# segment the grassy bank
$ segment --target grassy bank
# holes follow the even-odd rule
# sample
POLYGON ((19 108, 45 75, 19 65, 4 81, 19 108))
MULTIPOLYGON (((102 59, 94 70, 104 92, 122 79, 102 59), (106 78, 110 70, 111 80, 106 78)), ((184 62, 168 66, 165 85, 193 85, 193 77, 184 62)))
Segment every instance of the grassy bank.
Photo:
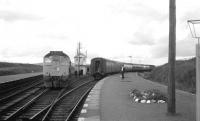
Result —
MULTIPOLYGON (((195 58, 193 58, 189 60, 180 60, 176 61, 175 77, 176 83, 176 88, 182 90, 187 91, 193 93, 195 93, 196 89, 196 79, 195 62, 195 58)), ((168 64, 164 64, 164 65, 159 66, 155 68, 150 72, 146 72, 142 74, 143 77, 150 80, 161 83, 162 84, 167 85, 168 79, 168 64)))
POLYGON ((42 66, 39 65, 29 64, 13 63, 4 62, 0 62, 0 76, 10 75, 19 74, 27 73, 38 72, 42 72, 42 66))

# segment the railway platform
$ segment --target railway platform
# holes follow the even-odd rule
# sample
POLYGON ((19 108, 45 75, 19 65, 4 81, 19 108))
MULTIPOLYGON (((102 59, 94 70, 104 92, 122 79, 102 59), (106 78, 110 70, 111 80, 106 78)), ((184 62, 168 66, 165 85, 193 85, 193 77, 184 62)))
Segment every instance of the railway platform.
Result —
POLYGON ((18 74, 14 75, 0 76, 0 84, 3 83, 9 82, 22 79, 30 77, 37 76, 42 74, 42 72, 38 72, 36 73, 32 73, 18 74))
POLYGON ((119 74, 113 75, 105 78, 99 81, 98 83, 92 90, 88 96, 83 107, 80 115, 78 121, 195 121, 196 114, 195 107, 196 99, 194 94, 193 94, 178 90, 176 90, 176 107, 177 113, 175 116, 167 115, 167 103, 149 103, 151 104, 143 103, 135 103, 129 95, 129 90, 132 89, 144 90, 149 89, 157 89, 165 93, 167 92, 167 87, 163 85, 147 80, 146 80, 139 76, 135 73, 126 73, 124 79, 122 80, 119 74))

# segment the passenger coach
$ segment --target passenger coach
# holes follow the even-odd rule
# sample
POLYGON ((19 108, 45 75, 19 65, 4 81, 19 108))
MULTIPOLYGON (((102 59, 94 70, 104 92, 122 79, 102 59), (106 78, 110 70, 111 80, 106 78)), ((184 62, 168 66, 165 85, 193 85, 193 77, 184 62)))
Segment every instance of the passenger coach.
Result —
POLYGON ((120 72, 121 68, 123 65, 124 64, 116 61, 114 61, 102 58, 93 58, 91 61, 90 69, 91 73, 91 74, 95 79, 99 79, 108 74, 111 74, 120 72))
POLYGON ((107 59, 103 58, 93 58, 91 61, 90 70, 91 74, 94 78, 98 80, 99 79, 100 79, 105 76, 109 74, 118 73, 121 71, 122 67, 124 68, 125 72, 136 72, 151 71, 154 67, 155 66, 149 65, 138 64, 126 63, 120 62, 107 59))

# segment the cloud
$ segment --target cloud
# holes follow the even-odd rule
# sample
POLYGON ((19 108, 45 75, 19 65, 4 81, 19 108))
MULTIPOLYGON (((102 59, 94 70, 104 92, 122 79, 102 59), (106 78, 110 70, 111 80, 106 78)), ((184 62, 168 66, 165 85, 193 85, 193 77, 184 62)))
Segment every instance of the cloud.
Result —
POLYGON ((146 22, 153 20, 153 21, 157 21, 162 22, 168 20, 168 14, 164 14, 154 9, 146 7, 147 6, 141 6, 136 9, 126 11, 132 15, 139 17, 145 18, 146 22))
POLYGON ((41 57, 50 50, 51 50, 51 47, 37 48, 31 47, 33 48, 25 48, 21 50, 6 48, 7 49, 2 49, 0 52, 1 57, 4 58, 21 57, 19 58, 28 57, 32 57, 30 56, 35 57, 41 57))
POLYGON ((151 48, 152 57, 155 58, 161 58, 169 56, 168 55, 168 36, 166 36, 161 38, 160 38, 157 43, 156 45, 155 43, 155 47, 154 45, 152 49, 151 48))
MULTIPOLYGON (((0 27, 0 43, 2 46, 0 49, 0 59, 16 60, 23 62, 33 62, 31 57, 35 57, 42 60, 43 55, 52 50, 62 50, 71 57, 72 61, 77 47, 77 42, 81 41, 88 51, 88 59, 90 59, 97 56, 104 57, 116 60, 130 62, 130 58, 127 56, 132 56, 134 61, 134 57, 140 57, 149 58, 144 61, 152 62, 156 62, 168 57, 168 35, 169 31, 168 14, 168 1, 152 0, 153 1, 141 0, 114 0, 93 1, 89 0, 83 1, 78 0, 72 1, 61 0, 56 2, 51 0, 35 1, 20 0, 16 2, 13 0, 3 0, 11 2, 9 4, 5 3, 4 5, 0 4, 0 27), (46 20, 39 20, 44 16, 46 20), (10 48, 4 51, 3 48, 10 48)), ((177 30, 177 56, 191 55, 193 54, 195 45, 189 41, 185 37, 189 31, 186 20, 187 19, 200 15, 198 9, 198 4, 195 3, 196 7, 189 4, 187 0, 180 1, 181 4, 177 4, 177 30)))
MULTIPOLYGON (((195 54, 195 41, 193 41, 190 39, 188 38, 192 38, 188 35, 187 37, 181 40, 176 40, 176 57, 187 57, 194 56, 195 54)), ((161 38, 156 45, 152 48, 151 53, 152 53, 152 57, 157 58, 161 58, 168 57, 168 53, 169 43, 168 45, 169 41, 168 36, 164 36, 166 37, 161 38)))
POLYGON ((47 34, 43 34, 39 35, 39 37, 49 39, 56 39, 63 40, 67 40, 68 38, 66 35, 62 34, 52 34, 54 33, 50 34, 51 33, 47 34))
POLYGON ((177 42, 177 49, 176 50, 177 56, 182 57, 194 56, 195 54, 195 43, 197 43, 193 40, 191 40, 191 36, 188 35, 186 38, 177 42))
POLYGON ((188 11, 183 14, 180 18, 180 21, 185 23, 188 21, 186 20, 197 19, 199 20, 200 13, 199 9, 193 9, 195 10, 188 11))
POLYGON ((164 6, 163 10, 159 8, 161 10, 157 10, 158 8, 157 9, 141 3, 142 2, 135 2, 131 4, 120 5, 122 4, 114 6, 111 6, 111 8, 112 8, 114 12, 123 13, 127 13, 134 17, 137 17, 134 19, 143 18, 144 20, 144 21, 148 22, 154 20, 152 21, 157 21, 162 22, 168 20, 168 10, 167 13, 164 6))
POLYGON ((20 20, 37 20, 42 18, 34 15, 22 13, 10 11, 7 11, 3 10, 5 11, 0 11, 0 19, 3 19, 5 21, 12 22, 20 20))
POLYGON ((154 40, 151 34, 149 33, 139 32, 135 32, 134 35, 134 39, 128 42, 131 44, 136 45, 154 45, 154 43, 155 45, 154 40))

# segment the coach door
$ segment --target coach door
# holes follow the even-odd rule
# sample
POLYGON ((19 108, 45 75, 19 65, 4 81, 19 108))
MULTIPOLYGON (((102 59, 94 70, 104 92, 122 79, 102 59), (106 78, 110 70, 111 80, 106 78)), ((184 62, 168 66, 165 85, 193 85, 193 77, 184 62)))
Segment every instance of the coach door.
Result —
POLYGON ((95 62, 95 72, 100 72, 100 61, 98 60, 96 61, 95 62))

